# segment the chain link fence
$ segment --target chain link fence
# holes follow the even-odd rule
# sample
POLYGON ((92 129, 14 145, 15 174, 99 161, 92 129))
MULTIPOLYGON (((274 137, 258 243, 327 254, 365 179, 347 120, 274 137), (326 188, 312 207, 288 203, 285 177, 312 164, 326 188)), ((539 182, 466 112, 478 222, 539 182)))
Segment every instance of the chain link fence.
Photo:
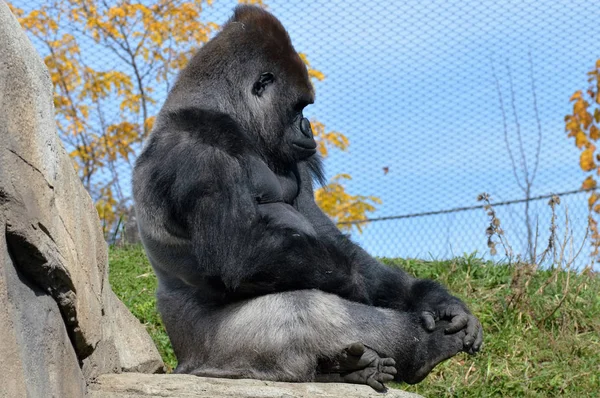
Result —
MULTIPOLYGON (((362 234, 353 229, 352 237, 371 253, 378 256, 441 259, 473 253, 489 257, 486 232, 490 220, 477 197, 482 192, 489 193, 497 204, 496 211, 513 251, 527 256, 534 249, 543 251, 548 239, 552 212, 547 203, 552 193, 562 197, 557 216, 558 236, 573 236, 565 249, 573 255, 580 250, 579 266, 589 261, 590 247, 579 248, 586 239, 588 220, 587 193, 580 190, 583 174, 578 166, 579 152, 564 132, 564 116, 572 110, 568 99, 577 90, 586 88, 586 73, 600 56, 600 8, 594 0, 525 0, 503 1, 457 0, 403 1, 302 1, 266 0, 267 7, 286 25, 296 49, 306 54, 312 66, 325 74, 325 80, 316 83, 317 100, 305 113, 324 123, 327 129, 341 132, 351 141, 347 151, 331 151, 325 162, 327 178, 346 172, 353 177, 345 185, 349 193, 379 197, 382 202, 364 225, 362 234)), ((228 19, 237 0, 216 0, 202 9, 201 19, 221 25, 228 19)), ((121 61, 89 40, 79 43, 102 70, 110 70, 121 61)), ((115 173, 127 182, 132 163, 122 162, 116 170, 105 170, 101 177, 110 182, 115 173)), ((38 0, 16 0, 12 4, 27 11, 44 4, 38 0)), ((122 200, 130 200, 129 183, 120 186, 122 200)), ((47 55, 47 48, 35 41, 41 53, 47 55)), ((147 111, 157 113, 161 101, 147 111)))

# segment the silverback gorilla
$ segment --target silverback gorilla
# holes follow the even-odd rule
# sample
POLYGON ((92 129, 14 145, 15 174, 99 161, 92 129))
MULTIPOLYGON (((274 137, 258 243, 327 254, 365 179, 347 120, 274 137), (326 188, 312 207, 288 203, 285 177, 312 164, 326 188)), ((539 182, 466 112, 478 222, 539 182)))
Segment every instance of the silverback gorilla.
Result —
POLYGON ((303 108, 315 100, 307 71, 280 22, 268 12, 252 6, 239 6, 220 33, 202 47, 180 74, 156 120, 152 133, 134 168, 133 185, 138 224, 145 249, 160 282, 157 293, 158 306, 179 363, 176 372, 206 376, 287 381, 335 381, 367 384, 380 391, 392 379, 412 383, 419 382, 439 363, 462 351, 474 354, 482 344, 482 326, 462 302, 434 281, 415 279, 404 272, 379 263, 340 232, 314 202, 312 180, 323 181, 310 122, 302 115, 303 108))

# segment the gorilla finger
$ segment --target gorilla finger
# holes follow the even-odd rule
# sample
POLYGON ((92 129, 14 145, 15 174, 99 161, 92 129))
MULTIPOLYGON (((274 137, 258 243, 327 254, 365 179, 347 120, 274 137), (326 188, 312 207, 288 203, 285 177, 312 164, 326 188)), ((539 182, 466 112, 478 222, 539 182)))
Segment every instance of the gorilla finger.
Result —
POLYGON ((393 375, 397 374, 397 371, 395 367, 391 366, 384 366, 383 368, 382 366, 381 372, 385 374, 393 375))
POLYGON ((373 377, 376 372, 371 368, 366 368, 361 370, 355 371, 344 376, 343 377, 343 381, 356 384, 368 384, 369 379, 373 377))
POLYGON ((361 356, 366 350, 365 346, 361 343, 357 342, 350 345, 346 350, 350 355, 355 356, 361 356))
POLYGON ((447 328, 445 330, 446 333, 451 334, 455 333, 459 331, 464 328, 467 324, 469 319, 468 315, 465 313, 455 314, 447 328))
POLYGON ((392 381, 394 378, 395 377, 391 374, 383 373, 379 373, 377 376, 377 380, 382 383, 386 383, 392 381))
POLYGON ((481 346, 483 334, 481 324, 477 323, 477 334, 473 344, 465 351, 469 354, 472 355, 476 354, 479 350, 481 346))
POLYGON ((476 339, 480 328, 479 326, 479 322, 477 320, 474 316, 469 316, 469 319, 466 328, 466 336, 464 340, 464 344, 467 348, 472 346, 476 339))
POLYGON ((382 392, 386 391, 387 390, 385 386, 374 378, 375 377, 370 377, 368 378, 367 379, 367 384, 371 387, 377 391, 382 392))
POLYGON ((473 355, 478 354, 476 353, 480 350, 473 348, 475 347, 470 347, 467 351, 467 352, 469 355, 473 355))
POLYGON ((463 351, 470 355, 475 355, 477 351, 473 346, 468 347, 465 345, 463 349, 463 351))
POLYGON ((381 361, 381 365, 386 366, 395 366, 396 362, 393 358, 382 358, 381 361))
POLYGON ((423 311, 421 314, 421 318, 423 322, 425 329, 429 331, 433 331, 435 328, 435 319, 432 313, 427 311, 423 311))
POLYGON ((481 324, 479 322, 479 328, 478 332, 477 337, 473 346, 474 351, 479 351, 482 345, 483 341, 483 329, 481 324))

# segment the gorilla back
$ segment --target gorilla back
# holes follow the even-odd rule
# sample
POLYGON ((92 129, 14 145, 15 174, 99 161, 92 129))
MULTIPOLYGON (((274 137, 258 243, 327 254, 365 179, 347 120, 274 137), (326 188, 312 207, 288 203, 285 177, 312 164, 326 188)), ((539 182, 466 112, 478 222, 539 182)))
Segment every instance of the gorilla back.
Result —
POLYGON ((310 123, 301 112, 315 97, 306 69, 279 20, 260 8, 240 5, 218 35, 202 47, 179 76, 155 122, 155 126, 134 168, 133 184, 136 213, 143 244, 159 280, 158 306, 178 359, 177 372, 201 375, 289 381, 321 380, 365 383, 380 391, 391 378, 412 383, 422 380, 435 365, 461 351, 476 353, 482 344, 482 326, 462 302, 433 281, 415 279, 401 270, 384 267, 341 233, 314 202, 312 179, 323 180, 310 123))

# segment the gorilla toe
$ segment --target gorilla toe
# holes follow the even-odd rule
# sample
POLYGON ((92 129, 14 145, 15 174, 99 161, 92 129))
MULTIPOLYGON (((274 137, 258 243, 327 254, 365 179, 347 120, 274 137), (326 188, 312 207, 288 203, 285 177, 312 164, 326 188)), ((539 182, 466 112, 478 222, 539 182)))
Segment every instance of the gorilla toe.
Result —
POLYGON ((321 372, 331 375, 327 380, 329 381, 336 380, 331 378, 332 374, 339 376, 339 381, 357 384, 365 384, 370 386, 377 391, 386 391, 384 384, 393 380, 397 372, 394 359, 390 358, 381 358, 377 352, 361 343, 354 343, 346 347, 338 357, 321 367, 321 372))

